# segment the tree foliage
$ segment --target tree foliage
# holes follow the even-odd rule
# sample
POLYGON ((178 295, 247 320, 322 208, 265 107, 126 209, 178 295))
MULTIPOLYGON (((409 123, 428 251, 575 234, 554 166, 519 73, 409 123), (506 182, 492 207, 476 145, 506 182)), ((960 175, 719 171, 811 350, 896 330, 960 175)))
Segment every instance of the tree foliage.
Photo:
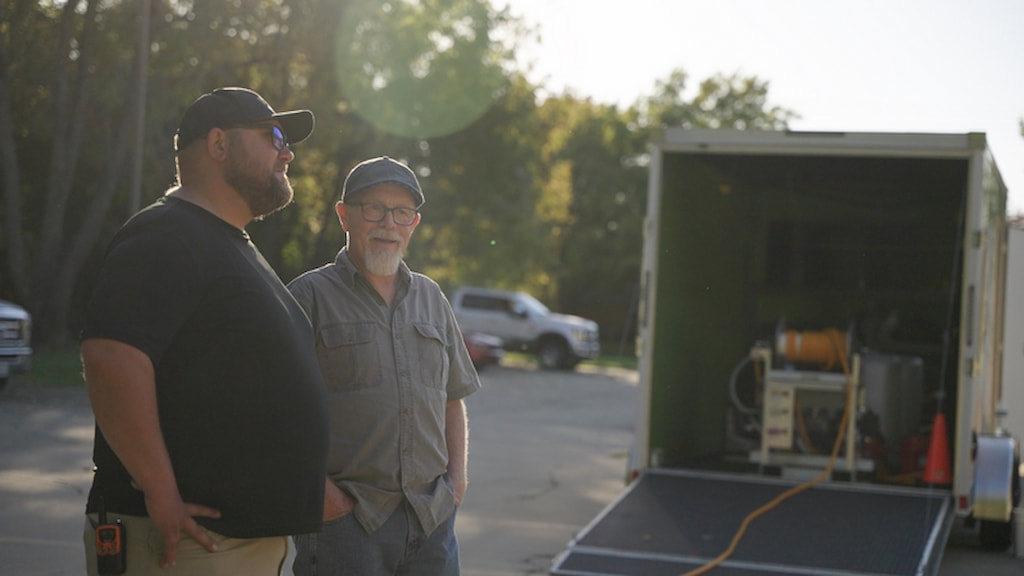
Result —
POLYGON ((120 88, 131 82, 131 44, 126 44, 118 32, 124 28, 124 11, 101 10, 99 0, 52 5, 29 2, 4 2, 4 20, 0 27, 0 116, 12 119, 0 126, 2 164, 5 168, 4 195, 5 247, 12 287, 33 313, 38 335, 61 342, 65 335, 73 287, 92 252, 118 187, 128 153, 129 119, 128 113, 137 103, 120 88), (23 26, 13 26, 15 16, 23 26))
POLYGON ((294 206, 248 228, 253 238, 284 280, 332 259, 345 240, 333 210, 343 177, 354 164, 370 156, 387 155, 407 161, 420 177, 427 200, 407 261, 448 288, 467 283, 526 289, 558 309, 596 318, 609 342, 627 341, 638 273, 646 197, 646 146, 660 125, 780 129, 795 115, 789 110, 768 105, 768 83, 753 77, 716 76, 701 82, 694 97, 685 96, 687 76, 681 69, 656 86, 653 94, 624 110, 567 94, 546 97, 515 68, 513 48, 523 37, 522 23, 484 0, 158 0, 131 2, 112 0, 0 0, 0 295, 24 303, 34 315, 37 345, 59 346, 79 330, 86 295, 107 242, 132 211, 131 167, 134 154, 142 154, 141 203, 145 206, 174 181, 173 135, 182 112, 197 96, 219 86, 237 85, 255 88, 279 109, 311 108, 317 115, 317 127, 310 139, 295 146, 297 158, 288 171, 297 195, 294 206), (145 101, 140 103, 138 54, 140 11, 148 4, 150 27, 145 101), (145 105, 143 148, 134 148, 134 110, 145 105))
POLYGON ((551 114, 552 136, 548 141, 558 148, 555 157, 560 165, 569 167, 569 188, 572 192, 571 219, 560 239, 560 256, 557 281, 559 308, 597 319, 609 342, 618 345, 615 351, 628 352, 627 344, 634 331, 647 192, 647 148, 661 126, 755 129, 784 129, 796 114, 786 109, 767 105, 768 84, 754 77, 716 76, 703 81, 695 98, 686 100, 686 72, 676 69, 667 80, 656 83, 655 92, 621 113, 616 107, 568 98, 546 102, 545 109, 551 114))
POLYGON ((657 81, 654 95, 638 102, 638 120, 646 125, 663 125, 693 128, 728 128, 762 130, 784 130, 790 121, 800 117, 794 112, 778 106, 769 106, 768 99, 769 83, 756 77, 746 77, 718 74, 701 82, 697 93, 691 102, 686 102, 684 95, 688 76, 683 70, 674 70, 666 81, 657 81))

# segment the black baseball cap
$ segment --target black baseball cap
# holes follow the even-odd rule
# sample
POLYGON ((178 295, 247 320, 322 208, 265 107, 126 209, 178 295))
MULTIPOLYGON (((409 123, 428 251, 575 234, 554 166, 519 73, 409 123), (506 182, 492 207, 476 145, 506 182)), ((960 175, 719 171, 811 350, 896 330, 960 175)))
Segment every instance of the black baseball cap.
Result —
POLYGON ((273 120, 280 123, 289 144, 293 144, 303 141, 312 133, 315 122, 313 113, 309 110, 301 110, 276 113, 270 105, 257 93, 249 89, 238 87, 222 87, 201 96, 194 101, 184 113, 175 137, 175 150, 180 151, 197 139, 205 136, 212 128, 220 128, 224 129, 273 120))
POLYGON ((409 167, 387 156, 382 156, 363 161, 353 168, 346 177, 342 189, 341 199, 344 203, 351 197, 376 185, 388 182, 397 183, 407 188, 412 195, 417 208, 423 205, 425 199, 417 178, 409 167))

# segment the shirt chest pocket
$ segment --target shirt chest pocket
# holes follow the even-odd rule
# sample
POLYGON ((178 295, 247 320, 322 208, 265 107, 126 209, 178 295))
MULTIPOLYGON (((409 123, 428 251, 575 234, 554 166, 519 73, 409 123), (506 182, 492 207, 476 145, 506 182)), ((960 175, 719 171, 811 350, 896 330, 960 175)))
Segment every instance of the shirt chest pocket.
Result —
POLYGON ((436 389, 445 390, 449 376, 449 369, 448 344, 445 333, 434 326, 429 324, 414 323, 415 344, 417 355, 425 384, 436 389))
POLYGON ((377 387, 381 384, 380 354, 374 337, 375 329, 373 322, 352 322, 332 325, 321 329, 318 335, 317 357, 328 391, 351 391, 377 387))

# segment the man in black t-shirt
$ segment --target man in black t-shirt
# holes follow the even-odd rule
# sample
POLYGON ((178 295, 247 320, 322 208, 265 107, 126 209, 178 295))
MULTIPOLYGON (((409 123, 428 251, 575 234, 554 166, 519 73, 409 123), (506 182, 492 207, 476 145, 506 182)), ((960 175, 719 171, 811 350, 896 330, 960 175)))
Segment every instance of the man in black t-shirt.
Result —
POLYGON ((293 194, 285 171, 295 156, 288 145, 306 139, 315 123, 310 110, 277 113, 256 93, 242 88, 221 88, 199 98, 186 111, 176 135, 178 185, 130 219, 112 240, 88 305, 81 346, 85 377, 97 424, 94 450, 95 474, 86 509, 88 518, 84 535, 89 575, 119 563, 97 548, 94 527, 103 521, 125 526, 126 574, 166 574, 165 567, 190 575, 216 574, 279 575, 292 545, 290 536, 318 531, 321 527, 327 441, 326 393, 316 359, 312 332, 307 317, 249 238, 243 227, 289 204, 293 194))

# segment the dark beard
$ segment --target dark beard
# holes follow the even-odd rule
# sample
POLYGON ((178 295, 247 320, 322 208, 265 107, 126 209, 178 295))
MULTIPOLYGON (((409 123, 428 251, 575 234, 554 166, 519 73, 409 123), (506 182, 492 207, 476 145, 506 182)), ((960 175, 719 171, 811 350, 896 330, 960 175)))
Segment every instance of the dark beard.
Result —
POLYGON ((238 153, 232 151, 245 145, 239 140, 232 143, 225 166, 225 181, 236 190, 248 205, 255 220, 260 220, 286 206, 292 201, 293 191, 287 179, 278 180, 272 171, 265 172, 258 163, 248 159, 243 151, 238 153))

